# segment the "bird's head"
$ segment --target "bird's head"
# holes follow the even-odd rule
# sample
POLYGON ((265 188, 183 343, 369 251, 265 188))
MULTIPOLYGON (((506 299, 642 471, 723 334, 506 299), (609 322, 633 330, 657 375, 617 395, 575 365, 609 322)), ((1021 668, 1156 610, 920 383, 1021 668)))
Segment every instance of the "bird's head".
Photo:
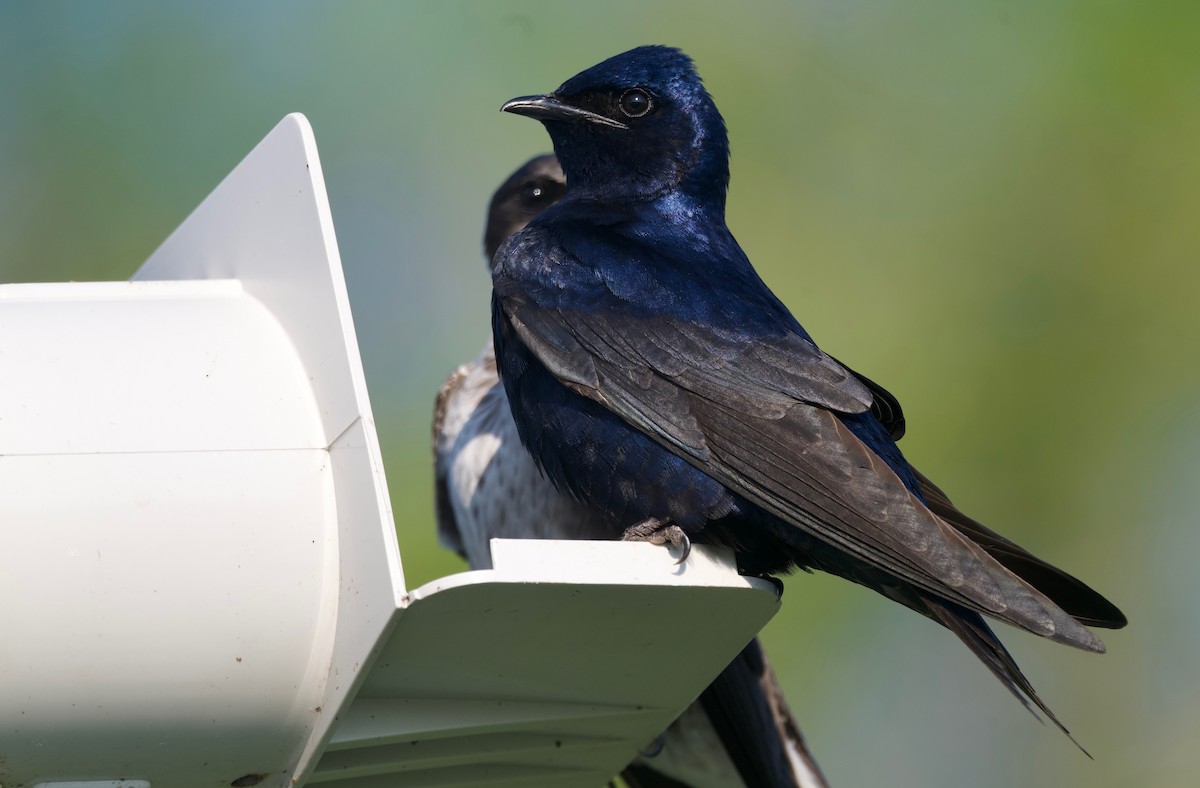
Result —
POLYGON ((617 55, 576 75, 550 94, 512 99, 501 110, 539 119, 546 127, 568 181, 570 193, 605 199, 652 199, 677 189, 722 207, 728 180, 728 145, 724 123, 688 57, 678 49, 661 46, 645 46, 617 55))
POLYGON ((490 202, 484 239, 484 247, 490 267, 499 245, 511 235, 521 230, 538 214, 562 198, 566 190, 566 179, 556 157, 548 154, 531 159, 509 176, 493 195, 490 202))

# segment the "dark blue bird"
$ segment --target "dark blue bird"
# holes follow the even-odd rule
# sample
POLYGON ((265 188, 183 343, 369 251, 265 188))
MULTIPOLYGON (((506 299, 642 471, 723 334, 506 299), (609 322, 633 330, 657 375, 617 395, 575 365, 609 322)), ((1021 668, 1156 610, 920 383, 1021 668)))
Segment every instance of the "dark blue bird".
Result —
POLYGON ((641 47, 612 58, 573 77, 551 94, 512 99, 502 109, 542 121, 569 182, 566 197, 501 246, 493 270, 493 329, 498 365, 522 442, 557 488, 620 523, 627 537, 686 545, 689 539, 732 546, 744 571, 758 573, 817 568, 860 583, 950 628, 1023 703, 1028 699, 1056 720, 983 619, 985 615, 1080 649, 1101 652, 1104 645, 1084 626, 1121 627, 1126 618, 1101 595, 959 512, 942 492, 906 462, 895 442, 904 429, 899 404, 887 392, 825 354, 756 273, 724 222, 729 150, 724 122, 685 54, 667 47, 641 47))
MULTIPOLYGON (((561 494, 543 477, 522 445, 497 370, 490 333, 488 341, 477 359, 454 370, 437 395, 434 424, 436 517, 440 542, 466 558, 474 569, 492 568, 491 538, 603 539, 621 535, 622 528, 595 511, 561 494)), ((742 785, 752 788, 827 788, 827 784, 807 745, 757 638, 753 639, 648 751, 628 765, 621 775, 628 788, 727 788, 742 785)), ((500 243, 566 194, 566 180, 554 156, 540 156, 520 167, 499 188, 490 201, 484 247, 490 264, 500 243)))

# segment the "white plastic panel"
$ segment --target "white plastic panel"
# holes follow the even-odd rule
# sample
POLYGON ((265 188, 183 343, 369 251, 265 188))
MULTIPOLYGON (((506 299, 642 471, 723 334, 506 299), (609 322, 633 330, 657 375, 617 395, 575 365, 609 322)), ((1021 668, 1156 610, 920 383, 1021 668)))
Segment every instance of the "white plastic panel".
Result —
POLYGON ((495 569, 452 575, 413 591, 397 625, 349 709, 342 713, 332 740, 308 783, 353 788, 404 788, 408 786, 602 786, 668 726, 778 609, 778 596, 769 582, 737 576, 729 552, 697 545, 685 565, 677 566, 666 548, 635 543, 492 540, 495 569))
POLYGON ((286 116, 211 193, 133 276, 134 280, 209 279, 236 279, 271 311, 294 342, 319 403, 327 447, 360 415, 371 411, 321 167, 312 130, 304 116, 297 113, 286 116))
POLYGON ((332 731, 338 710, 345 706, 364 678, 380 646, 397 622, 399 609, 406 597, 391 580, 399 574, 399 555, 391 512, 385 489, 372 481, 384 477, 372 423, 361 418, 337 440, 329 452, 337 494, 337 518, 340 535, 338 614, 327 682, 321 703, 326 712, 304 746, 295 769, 295 779, 300 782, 314 767, 332 731))
POLYGON ((145 264, 135 282, 0 285, 0 526, 12 572, 0 573, 0 678, 0 784, 8 788, 44 783, 151 784, 156 788, 222 785, 292 786, 299 765, 326 739, 334 714, 395 617, 404 586, 379 453, 311 130, 298 114, 282 121, 145 264))
POLYGON ((304 370, 289 339, 273 316, 235 281, 206 282, 127 282, 0 285, 0 455, 26 454, 325 448, 318 408, 304 370))
POLYGON ((332 609, 322 601, 332 577, 333 487, 325 451, 204 452, 15 456, 0 457, 0 507, 6 522, 23 525, 5 532, 5 570, 0 573, 0 673, 0 784, 10 786, 36 780, 145 778, 157 788, 226 784, 248 773, 285 773, 297 742, 316 724, 326 662, 319 657, 332 625, 332 609), (180 753, 194 753, 181 771, 180 753))
MULTIPOLYGON (((340 547, 337 631, 328 668, 327 694, 322 701, 326 710, 337 709, 354 689, 364 666, 391 625, 405 587, 385 477, 315 138, 306 117, 297 113, 286 116, 234 169, 134 275, 134 279, 235 280, 265 305, 293 342, 316 401, 337 490, 340 547)), ((328 711, 298 753, 297 775, 309 770, 329 733, 334 715, 328 711)))

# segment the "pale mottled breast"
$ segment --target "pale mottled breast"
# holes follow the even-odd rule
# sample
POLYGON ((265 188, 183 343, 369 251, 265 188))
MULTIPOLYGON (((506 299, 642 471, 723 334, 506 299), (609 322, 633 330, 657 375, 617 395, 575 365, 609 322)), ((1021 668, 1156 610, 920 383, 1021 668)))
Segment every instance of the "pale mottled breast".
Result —
POLYGON ((491 568, 490 538, 612 539, 620 536, 621 528, 558 492, 542 475, 521 443, 497 372, 493 347, 489 340, 476 360, 457 369, 447 380, 438 395, 434 427, 435 468, 439 538, 443 545, 464 555, 473 568, 491 568))

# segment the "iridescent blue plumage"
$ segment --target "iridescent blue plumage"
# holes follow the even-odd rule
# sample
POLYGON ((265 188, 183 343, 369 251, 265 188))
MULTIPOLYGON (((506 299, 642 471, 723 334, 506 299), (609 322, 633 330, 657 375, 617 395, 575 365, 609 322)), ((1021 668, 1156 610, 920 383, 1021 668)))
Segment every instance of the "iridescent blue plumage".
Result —
POLYGON ((499 368, 522 441, 555 486, 627 527, 645 522, 683 531, 690 539, 730 544, 747 572, 775 572, 798 566, 822 569, 861 583, 939 622, 955 632, 1014 693, 1048 711, 979 615, 988 615, 1064 643, 1095 651, 1104 647, 1084 625, 1121 626, 1124 616, 1093 590, 989 531, 954 508, 944 494, 909 465, 894 442, 904 425, 894 398, 823 352, 757 274, 723 221, 729 154, 724 123, 685 54, 667 47, 644 47, 616 56, 574 77, 551 94, 511 100, 503 109, 543 121, 568 180, 567 196, 500 247, 494 265, 493 328, 499 368))

